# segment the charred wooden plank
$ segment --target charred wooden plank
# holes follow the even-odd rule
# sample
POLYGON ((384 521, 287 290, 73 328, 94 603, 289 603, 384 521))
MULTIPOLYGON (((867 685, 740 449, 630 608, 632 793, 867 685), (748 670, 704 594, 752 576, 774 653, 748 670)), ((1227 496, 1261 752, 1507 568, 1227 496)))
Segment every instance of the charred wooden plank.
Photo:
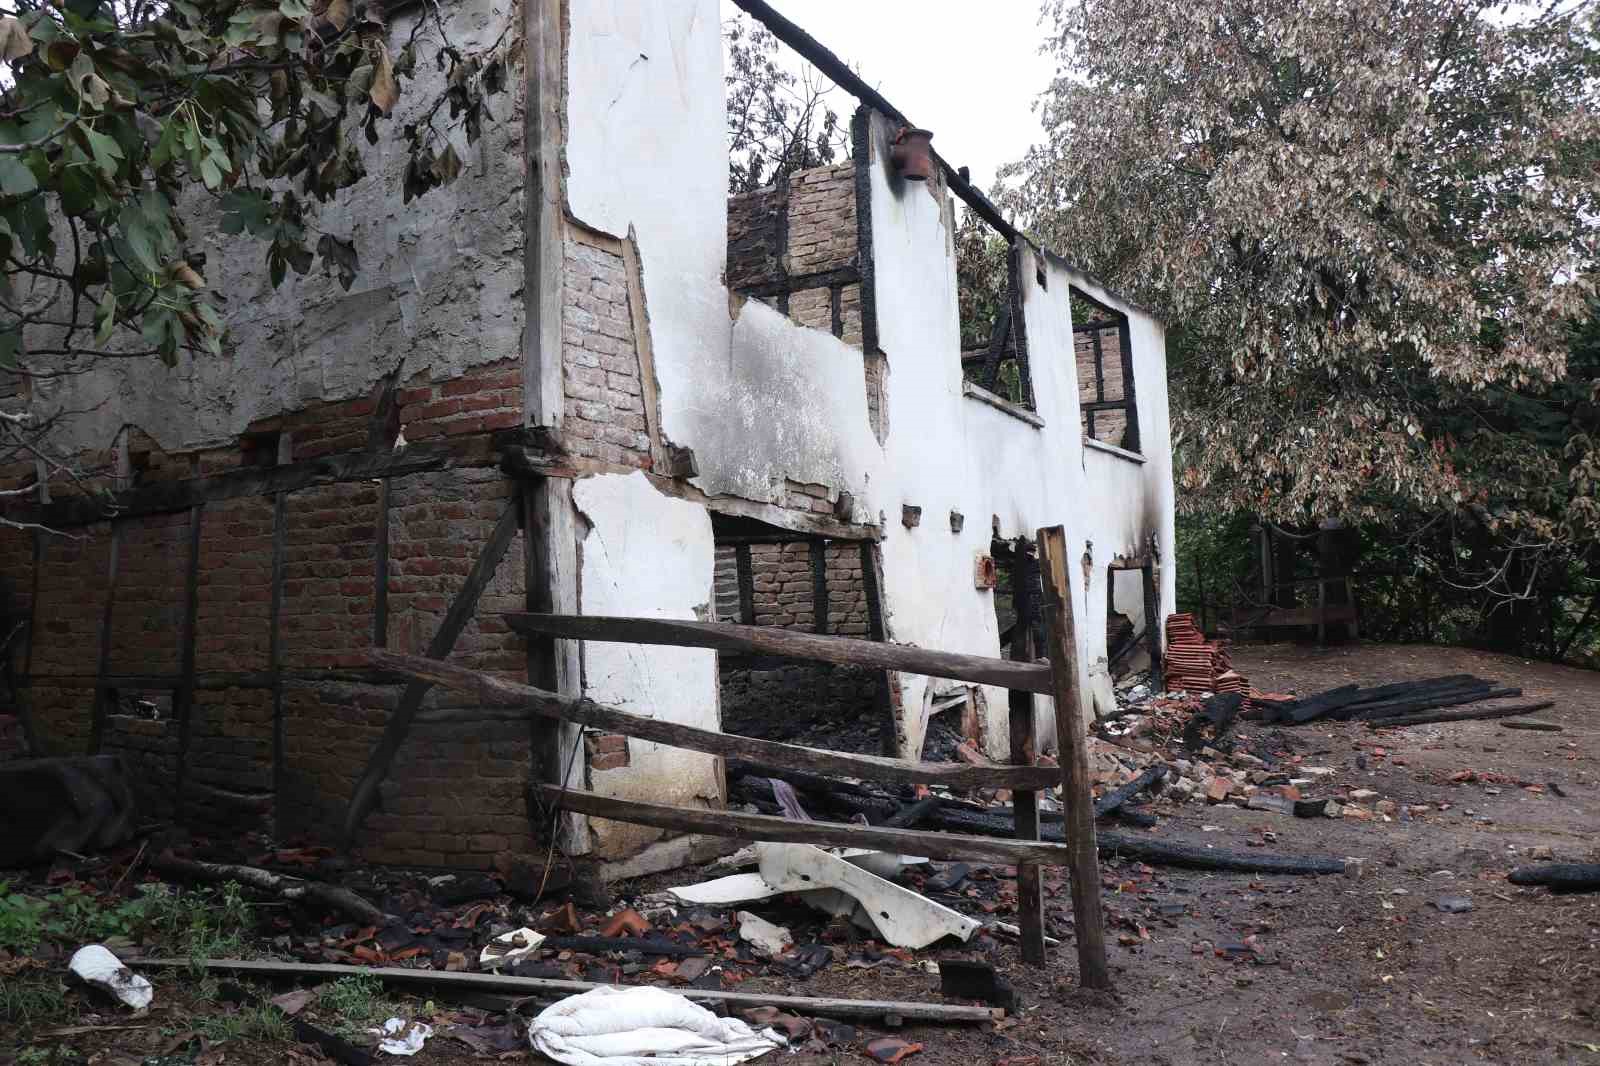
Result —
POLYGON ((1416 725, 1492 719, 1513 717, 1545 709, 1554 705, 1554 701, 1541 701, 1502 707, 1455 712, 1442 712, 1435 714, 1418 714, 1367 721, 1368 728, 1396 728, 1416 725))
POLYGON ((1589 891, 1600 890, 1600 864, 1588 863, 1549 863, 1516 867, 1508 874, 1508 879, 1512 884, 1533 886, 1542 885, 1558 891, 1589 891))
POLYGON ((632 617, 511 613, 504 616, 509 626, 519 632, 572 639, 705 648, 736 652, 779 655, 797 659, 893 670, 962 680, 1046 694, 1050 693, 1050 669, 1045 665, 930 650, 890 643, 740 624, 632 617))

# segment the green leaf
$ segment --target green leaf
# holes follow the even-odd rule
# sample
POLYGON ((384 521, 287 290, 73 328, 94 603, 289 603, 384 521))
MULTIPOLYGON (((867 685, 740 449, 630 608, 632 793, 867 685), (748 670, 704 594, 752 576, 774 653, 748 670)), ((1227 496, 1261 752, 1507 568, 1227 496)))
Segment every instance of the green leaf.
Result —
POLYGON ((230 234, 239 234, 247 231, 254 236, 265 236, 271 232, 273 224, 272 202, 263 194, 252 190, 236 190, 225 195, 222 202, 224 213, 222 224, 223 232, 230 234))
POLYGON ((21 336, 20 328, 0 333, 0 367, 7 369, 13 369, 17 366, 16 354, 20 346, 21 336))
POLYGON ((150 157, 150 163, 153 169, 159 169, 165 166, 175 158, 178 152, 181 140, 180 125, 178 121, 169 119, 164 125, 162 134, 150 157))
POLYGON ((220 186, 223 175, 213 156, 207 155, 201 162, 200 171, 202 179, 208 189, 215 190, 220 186))
POLYGON ((32 171, 21 161, 20 157, 14 154, 2 154, 0 158, 0 193, 9 196, 25 195, 38 189, 38 182, 32 171))
POLYGON ((112 138, 83 126, 81 131, 86 140, 93 155, 95 164, 107 178, 115 178, 124 157, 121 146, 112 138))
POLYGON ((117 304, 116 292, 108 286, 101 298, 95 314, 96 334, 96 344, 103 345, 109 341, 116 324, 115 316, 117 304))
POLYGON ((312 13, 302 0, 282 0, 278 5, 279 12, 287 18, 296 19, 304 19, 310 17, 312 13))

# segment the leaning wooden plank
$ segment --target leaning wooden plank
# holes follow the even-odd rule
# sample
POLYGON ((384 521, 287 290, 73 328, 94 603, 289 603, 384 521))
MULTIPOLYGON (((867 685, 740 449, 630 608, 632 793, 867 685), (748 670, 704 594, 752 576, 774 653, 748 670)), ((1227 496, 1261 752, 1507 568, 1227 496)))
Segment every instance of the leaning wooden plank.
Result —
POLYGON ((1395 728, 1417 725, 1514 717, 1548 708, 1554 705, 1554 701, 1543 701, 1502 707, 1432 714, 1420 714, 1372 720, 1366 723, 1369 728, 1395 728))
POLYGON ((1079 682, 1073 596, 1070 589, 1065 534, 1061 525, 1038 530, 1042 593, 1042 613, 1046 623, 1045 649, 1050 664, 1062 783, 1063 824, 1071 874, 1070 889, 1075 925, 1080 987, 1095 989, 1111 988, 1105 942, 1093 801, 1090 785, 1084 715, 1086 708, 1079 682))
MULTIPOLYGON (((518 502, 514 497, 508 504, 449 608, 427 649, 429 658, 442 659, 451 653, 459 636, 476 612, 479 598, 492 579, 519 527, 518 502)), ((361 823, 378 798, 378 790, 403 742, 431 684, 426 682, 414 682, 406 688, 352 795, 343 826, 343 840, 347 846, 352 845, 361 823)))
MULTIPOLYGON (((133 968, 178 970, 197 965, 212 971, 248 976, 330 980, 350 976, 376 978, 392 985, 436 987, 466 992, 497 991, 560 999, 604 986, 584 981, 518 977, 507 975, 404 968, 251 960, 160 958, 134 958, 125 960, 133 968)), ((801 1015, 871 1021, 897 1017, 907 1021, 981 1024, 1005 1018, 1004 1009, 956 1004, 823 998, 684 988, 670 990, 702 1003, 724 1003, 732 1007, 775 1006, 801 1015)))
POLYGON ((517 632, 574 639, 707 648, 722 651, 777 655, 796 659, 891 670, 956 679, 1045 694, 1050 693, 1050 668, 1046 665, 931 650, 885 642, 812 634, 770 627, 680 620, 607 616, 510 613, 504 617, 517 632))
POLYGON ((679 807, 615 798, 543 784, 533 786, 537 798, 549 805, 593 816, 660 828, 756 841, 806 843, 831 846, 863 847, 946 860, 980 859, 1010 865, 1030 861, 1051 866, 1066 866, 1070 849, 1058 844, 826 822, 799 822, 780 817, 719 810, 679 807))
POLYGON ((1048 767, 1020 766, 973 766, 965 764, 912 762, 872 755, 843 753, 741 736, 643 716, 502 679, 447 662, 373 649, 367 659, 382 669, 397 671, 419 682, 441 685, 475 695, 485 706, 503 706, 681 748, 779 767, 890 783, 943 785, 953 788, 986 787, 1020 789, 1048 788, 1060 772, 1048 767))

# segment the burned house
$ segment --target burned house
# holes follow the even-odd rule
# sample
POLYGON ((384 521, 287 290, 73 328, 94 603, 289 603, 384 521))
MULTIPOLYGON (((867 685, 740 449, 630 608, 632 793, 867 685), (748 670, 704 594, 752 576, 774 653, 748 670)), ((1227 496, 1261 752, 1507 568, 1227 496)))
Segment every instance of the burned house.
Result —
MULTIPOLYGON (((209 281, 229 299, 225 354, 171 369, 113 362, 92 374, 36 385, 30 402, 67 415, 66 440, 111 468, 112 500, 48 482, 22 513, 62 531, 0 530, 14 708, 34 751, 122 753, 145 805, 198 827, 346 839, 368 861, 477 866, 542 838, 524 804, 528 780, 575 781, 602 795, 717 806, 724 798, 718 759, 618 736, 497 719, 467 698, 377 671, 365 655, 372 646, 434 656, 665 720, 776 737, 842 735, 858 749, 920 754, 932 719, 954 713, 967 740, 998 758, 1009 746, 1005 690, 856 668, 803 666, 701 650, 522 637, 501 616, 517 611, 739 621, 994 656, 1002 651, 1008 544, 1059 523, 1081 565, 1071 570, 1085 710, 1111 705, 1107 618, 1120 615, 1159 658, 1160 617, 1173 608, 1173 496, 1161 323, 1017 232, 948 166, 908 175, 900 145, 909 122, 874 93, 853 114, 851 158, 729 198, 719 11, 715 1, 464 0, 445 15, 459 47, 485 47, 521 18, 518 88, 465 157, 466 175, 402 211, 391 195, 404 154, 371 147, 363 189, 324 208, 320 224, 354 240, 363 269, 351 292, 316 274, 271 287, 258 250, 215 232, 206 238, 209 281), (972 210, 1009 245, 1007 297, 988 347, 963 354, 953 234, 960 210, 972 210)), ((639 826, 569 817, 563 831, 569 850, 658 866, 681 861, 691 843, 639 826)), ((1051 748, 1053 716, 1040 713, 1041 746, 1051 748)))

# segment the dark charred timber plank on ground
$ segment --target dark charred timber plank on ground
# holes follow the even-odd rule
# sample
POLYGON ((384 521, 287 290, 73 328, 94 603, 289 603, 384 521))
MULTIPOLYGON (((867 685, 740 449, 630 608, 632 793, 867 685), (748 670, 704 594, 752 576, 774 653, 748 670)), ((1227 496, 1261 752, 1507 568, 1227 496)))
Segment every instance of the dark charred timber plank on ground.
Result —
POLYGON ((1349 685, 1330 690, 1293 703, 1272 708, 1276 713, 1272 720, 1296 724, 1303 724, 1344 706, 1358 702, 1362 699, 1359 685, 1349 685))
POLYGON ((1499 721, 1500 727, 1517 730, 1548 732, 1563 732, 1563 726, 1553 723, 1534 721, 1499 721))
POLYGON ((1358 704, 1363 705, 1392 699, 1417 697, 1431 691, 1450 688, 1489 686, 1490 682, 1470 674, 1457 674, 1427 678, 1414 681, 1399 682, 1361 689, 1358 704))
POLYGON ((404 656, 375 649, 367 656, 375 664, 409 675, 420 683, 437 684, 475 695, 484 705, 514 707, 536 714, 691 750, 787 769, 797 769, 891 783, 944 785, 954 788, 987 787, 1020 789, 1049 787, 1057 771, 1049 767, 973 766, 957 763, 927 763, 898 760, 882 756, 843 753, 735 735, 637 715, 579 698, 566 697, 450 664, 415 656, 404 656))
POLYGON ((300 879, 249 866, 213 863, 179 858, 166 851, 150 861, 150 869, 166 877, 209 884, 222 884, 231 881, 290 902, 304 902, 328 908, 356 921, 368 924, 383 925, 389 920, 379 908, 347 889, 327 883, 300 879))
POLYGON ((1549 863, 1516 867, 1508 874, 1508 880, 1514 884, 1528 886, 1546 886, 1558 891, 1591 891, 1600 890, 1600 864, 1584 863, 1549 863))
MULTIPOLYGON (((1152 838, 1142 834, 1135 836, 1099 830, 1096 840, 1101 857, 1122 856, 1156 864, 1220 871, 1280 874, 1332 874, 1344 872, 1344 860, 1328 857, 1267 854, 1254 851, 1234 852, 1152 838)), ((868 795, 862 790, 839 789, 829 794, 817 779, 801 775, 784 775, 785 779, 805 792, 809 810, 830 812, 836 817, 865 813, 869 818, 896 808, 893 799, 868 795)), ((1007 837, 1014 831, 1009 813, 956 808, 947 803, 924 820, 929 827, 970 836, 985 835, 1007 837)), ((738 776, 730 763, 730 783, 739 795, 755 798, 759 805, 771 803, 770 784, 754 776, 738 776)), ((1043 840, 1059 844, 1064 841, 1063 828, 1046 813, 1040 830, 1043 840)))
POLYGON ((875 848, 901 854, 912 854, 947 860, 977 859, 1013 865, 1024 861, 1063 867, 1069 858, 1069 848, 1058 844, 826 822, 797 822, 785 818, 728 811, 668 806, 603 796, 588 792, 565 790, 555 785, 533 785, 533 795, 548 808, 558 807, 587 815, 660 828, 764 842, 807 843, 830 846, 875 848))
POLYGON ((1354 716, 1357 720, 1370 721, 1380 720, 1447 707, 1468 704, 1486 700, 1521 696, 1523 690, 1518 687, 1496 689, 1485 687, 1468 690, 1448 690, 1429 696, 1374 705, 1370 708, 1358 711, 1354 716))
POLYGON ((931 650, 883 642, 730 623, 604 616, 511 613, 504 616, 509 626, 519 632, 572 639, 704 648, 721 651, 776 655, 802 660, 892 670, 968 681, 1045 694, 1050 692, 1050 668, 1046 665, 931 650))
MULTIPOLYGON (((422 969, 250 960, 159 958, 125 960, 135 968, 178 970, 198 964, 208 970, 250 977, 296 977, 334 979, 350 976, 374 977, 390 985, 446 988, 458 991, 500 991, 530 995, 556 994, 563 997, 608 986, 582 981, 422 969)), ((796 1014, 852 1020, 881 1021, 892 1016, 908 1021, 979 1024, 1003 1019, 1005 1013, 1002 1009, 954 1004, 823 998, 684 988, 672 991, 701 1003, 724 1003, 731 1007, 775 1006, 796 1014)))
POLYGON ((1148 768, 1132 780, 1107 792, 1095 801, 1094 809, 1096 817, 1103 817, 1117 811, 1132 798, 1165 778, 1169 769, 1163 764, 1158 764, 1148 768))
POLYGON ((697 946, 680 944, 657 937, 554 936, 543 939, 541 947, 557 951, 568 950, 590 954, 637 951, 643 954, 668 957, 698 957, 707 955, 708 951, 697 946))
POLYGON ((942 802, 941 796, 931 795, 907 806, 886 818, 879 824, 886 828, 912 828, 938 810, 942 802))
POLYGON ((1554 705, 1554 701, 1543 701, 1534 703, 1520 704, 1507 707, 1488 708, 1456 712, 1442 712, 1435 714, 1419 714, 1373 720, 1366 723, 1372 729, 1405 727, 1417 725, 1493 719, 1519 716, 1548 708, 1554 705))

